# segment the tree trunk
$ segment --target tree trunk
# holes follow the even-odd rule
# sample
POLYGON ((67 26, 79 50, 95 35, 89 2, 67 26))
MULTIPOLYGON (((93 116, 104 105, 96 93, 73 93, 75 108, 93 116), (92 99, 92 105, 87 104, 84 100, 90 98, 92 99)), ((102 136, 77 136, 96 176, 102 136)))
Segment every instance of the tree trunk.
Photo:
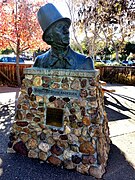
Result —
POLYGON ((16 59, 16 68, 17 82, 19 88, 21 85, 20 71, 19 66, 19 54, 17 52, 16 59))
POLYGON ((119 55, 118 50, 115 46, 116 58, 116 62, 120 63, 119 62, 119 55))

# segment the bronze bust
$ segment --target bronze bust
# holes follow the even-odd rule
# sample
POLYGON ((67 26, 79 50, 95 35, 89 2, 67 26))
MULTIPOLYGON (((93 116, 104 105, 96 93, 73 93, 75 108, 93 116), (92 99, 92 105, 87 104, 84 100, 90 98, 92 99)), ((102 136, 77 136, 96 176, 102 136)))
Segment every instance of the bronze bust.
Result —
POLYGON ((92 59, 76 52, 71 49, 69 45, 70 38, 69 37, 69 29, 71 22, 72 21, 68 18, 64 18, 59 12, 53 4, 49 3, 40 8, 37 15, 39 23, 43 31, 43 37, 42 35, 43 41, 44 41, 48 44, 51 45, 51 49, 44 53, 44 54, 37 56, 37 57, 33 66, 33 67, 44 68, 60 69, 87 70, 92 70, 94 69, 94 65, 92 59))

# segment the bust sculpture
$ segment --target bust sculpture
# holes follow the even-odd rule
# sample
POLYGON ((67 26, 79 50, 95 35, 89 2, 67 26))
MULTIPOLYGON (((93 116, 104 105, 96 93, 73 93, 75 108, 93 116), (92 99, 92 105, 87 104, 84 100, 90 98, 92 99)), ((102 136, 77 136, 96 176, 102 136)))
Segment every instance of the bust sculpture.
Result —
POLYGON ((42 38, 47 44, 51 45, 51 49, 49 50, 43 54, 38 56, 37 57, 33 66, 33 67, 44 68, 59 69, 88 70, 93 70, 94 68, 93 60, 89 57, 87 57, 72 50, 69 45, 70 41, 69 34, 69 28, 71 24, 71 20, 68 18, 64 18, 56 8, 53 4, 49 3, 40 8, 37 14, 38 20, 39 23, 43 31, 43 35, 42 38))

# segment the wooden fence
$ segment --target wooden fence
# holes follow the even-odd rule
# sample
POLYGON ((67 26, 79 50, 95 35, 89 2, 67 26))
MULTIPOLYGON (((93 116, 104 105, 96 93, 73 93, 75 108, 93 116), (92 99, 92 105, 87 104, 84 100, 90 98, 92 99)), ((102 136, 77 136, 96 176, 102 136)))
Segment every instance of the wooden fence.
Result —
POLYGON ((105 66, 97 68, 100 69, 100 79, 107 82, 112 83, 117 83, 129 85, 135 85, 135 67, 131 66, 133 67, 117 66, 105 66))
MULTIPOLYGON (((10 86, 14 86, 17 85, 17 81, 16 70, 16 64, 8 63, 0 63, 0 85, 5 85, 5 84, 10 86)), ((24 77, 23 70, 25 68, 33 67, 32 66, 31 64, 19 64, 20 69, 20 73, 21 81, 24 77)))
MULTIPOLYGON (((97 68, 100 69, 100 79, 107 82, 112 83, 118 83, 130 85, 135 85, 135 67, 128 67, 110 66, 105 66, 97 68)), ((5 84, 9 86, 13 86, 17 85, 16 68, 16 64, 2 63, 0 63, 0 85, 5 85, 5 84)), ((23 69, 26 68, 32 67, 32 65, 30 64, 19 64, 20 70, 21 81, 24 78, 23 69)))

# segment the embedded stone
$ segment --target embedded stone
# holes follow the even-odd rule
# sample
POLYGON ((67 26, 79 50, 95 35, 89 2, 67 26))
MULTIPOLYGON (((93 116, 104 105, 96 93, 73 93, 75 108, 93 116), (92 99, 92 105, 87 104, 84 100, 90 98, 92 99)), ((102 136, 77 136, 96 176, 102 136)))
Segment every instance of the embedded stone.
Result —
POLYGON ((49 86, 49 84, 47 83, 43 83, 42 85, 44 88, 48 88, 49 86))
POLYGON ((88 100, 91 104, 92 102, 97 100, 96 96, 90 96, 92 97, 88 97, 87 100, 87 102, 88 100))
POLYGON ((75 154, 75 152, 70 150, 64 150, 63 155, 63 159, 68 160, 70 160, 73 154, 74 156, 75 154))
POLYGON ((82 120, 82 116, 80 110, 78 113, 78 110, 75 114, 76 116, 78 121, 81 121, 82 120))
POLYGON ((16 151, 16 152, 26 156, 28 155, 28 151, 26 146, 25 145, 22 141, 20 141, 16 143, 13 147, 14 151, 16 151))
POLYGON ((33 108, 37 108, 37 106, 38 106, 36 102, 31 101, 30 104, 33 108))
POLYGON ((33 94, 30 95, 30 100, 33 101, 37 100, 36 99, 36 96, 33 94))
POLYGON ((52 96, 49 98, 50 103, 51 102, 52 102, 56 100, 56 97, 52 96))
POLYGON ((42 78, 39 76, 38 76, 34 78, 33 83, 34 86, 41 86, 42 84, 42 78))
POLYGON ((78 138, 80 143, 83 143, 87 141, 87 138, 85 137, 81 137, 81 136, 78 138))
POLYGON ((54 77, 51 79, 55 82, 60 82, 61 80, 62 79, 58 77, 54 77))
POLYGON ((29 137, 29 135, 24 133, 21 133, 20 136, 20 138, 24 143, 28 141, 29 137))
POLYGON ((31 85, 32 85, 32 80, 28 79, 24 78, 26 79, 23 79, 22 83, 27 87, 31 85))
POLYGON ((57 83, 53 83, 51 86, 52 89, 56 89, 60 87, 61 86, 57 83))
POLYGON ((49 163, 54 164, 52 165, 60 166, 62 162, 59 158, 52 155, 49 157, 47 158, 49 159, 47 159, 49 163))
POLYGON ((37 141, 34 139, 32 138, 28 140, 28 147, 32 149, 35 149, 37 146, 37 141))
POLYGON ((56 144, 52 146, 50 150, 52 154, 54 154, 58 156, 62 154, 63 152, 61 148, 57 145, 56 144))
POLYGON ((37 113, 37 109, 35 108, 30 108, 30 112, 33 114, 36 114, 37 113))
POLYGON ((39 152, 39 159, 43 160, 44 162, 47 158, 47 154, 43 152, 39 152))
POLYGON ((56 142, 54 140, 50 135, 47 139, 48 144, 52 145, 56 142))
POLYGON ((81 164, 77 166, 76 170, 79 172, 83 174, 88 174, 89 170, 89 166, 87 165, 81 164))
POLYGON ((57 132, 53 132, 53 139, 55 140, 59 140, 59 138, 60 134, 57 132))
POLYGON ((93 154, 95 153, 95 149, 94 148, 91 144, 90 142, 85 142, 81 144, 80 147, 80 152, 92 155, 93 154))
POLYGON ((33 77, 33 75, 25 75, 25 78, 31 80, 33 77))
POLYGON ((90 123, 90 118, 88 116, 84 116, 82 120, 83 124, 87 126, 89 126, 91 122, 90 123))
POLYGON ((42 101, 37 102, 39 103, 39 106, 44 106, 44 102, 42 97, 42 101))
POLYGON ((27 104, 22 104, 22 109, 24 110, 28 110, 29 109, 29 105, 27 104))
POLYGON ((35 139, 37 139, 37 132, 36 131, 32 131, 31 133, 31 137, 35 139))
POLYGON ((87 81, 88 80, 84 79, 82 80, 81 81, 81 86, 82 88, 86 87, 87 81))
POLYGON ((66 135, 60 135, 60 139, 63 140, 67 140, 68 138, 68 136, 66 135))
POLYGON ((41 96, 36 96, 36 102, 39 102, 43 101, 43 97, 41 96))
POLYGON ((32 87, 29 87, 28 90, 28 95, 30 96, 32 92, 32 87))
POLYGON ((38 117, 36 117, 32 120, 35 122, 40 122, 40 118, 38 117))
POLYGON ((80 95, 82 98, 86 98, 88 95, 87 90, 83 89, 81 89, 80 95))
POLYGON ((9 141, 8 144, 8 148, 12 148, 13 142, 9 141))
POLYGON ((85 137, 86 137, 88 132, 88 128, 87 127, 83 127, 82 131, 82 135, 85 137))
POLYGON ((22 120, 23 116, 20 110, 17 110, 16 113, 16 119, 21 120, 22 120))
POLYGON ((62 142, 60 139, 58 142, 57 140, 57 145, 65 149, 68 148, 69 145, 68 144, 66 140, 62 140, 62 142))
POLYGON ((71 131, 70 127, 66 125, 64 131, 65 134, 67 134, 71 133, 71 131))
POLYGON ((28 157, 31 158, 38 158, 38 153, 36 151, 32 150, 31 149, 28 153, 28 157))
POLYGON ((68 82, 68 78, 66 77, 62 79, 62 83, 67 83, 68 82))
POLYGON ((75 108, 71 108, 70 111, 71 114, 74 114, 76 112, 75 108))
POLYGON ((82 160, 79 156, 75 155, 72 155, 72 162, 76 164, 79 164, 82 160))
POLYGON ((31 113, 27 113, 26 116, 27 119, 32 120, 33 114, 31 113))
POLYGON ((46 76, 42 76, 42 80, 46 82, 47 83, 51 82, 51 78, 46 76))
POLYGON ((66 97, 62 99, 66 102, 69 102, 71 100, 67 97, 66 97))
POLYGON ((71 150, 75 152, 79 152, 79 147, 75 144, 71 144, 71 150))
MULTIPOLYGON (((21 108, 21 104, 17 104, 17 109, 22 109, 21 108)), ((17 112, 19 110, 15 111, 17 112)))
POLYGON ((64 167, 67 169, 75 169, 76 165, 70 160, 66 160, 65 162, 64 160, 64 167))
POLYGON ((82 127, 83 125, 83 123, 81 122, 77 122, 78 127, 82 127))
POLYGON ((95 96, 96 94, 95 90, 89 90, 89 95, 91 96, 95 96))
POLYGON ((59 98, 58 99, 54 101, 54 104, 56 108, 64 108, 65 102, 59 98))
POLYGON ((85 164, 94 164, 96 162, 96 158, 92 155, 83 155, 82 158, 82 163, 85 164))
POLYGON ((38 147, 40 147, 38 148, 44 152, 48 152, 50 148, 49 144, 41 142, 38 147))
POLYGON ((103 166, 101 164, 99 167, 91 166, 89 170, 90 175, 91 175, 99 179, 103 177, 102 176, 105 172, 105 170, 103 166))
POLYGON ((38 111, 44 112, 44 107, 40 107, 39 106, 38 111))
POLYGON ((9 136, 10 141, 12 141, 16 140, 15 133, 11 132, 9 136))
POLYGON ((47 135, 51 135, 52 133, 51 129, 44 129, 43 132, 47 135))
POLYGON ((75 114, 73 114, 69 116, 69 118, 70 122, 74 122, 77 118, 75 114))
POLYGON ((79 80, 76 79, 72 81, 74 82, 71 83, 71 89, 80 90, 80 84, 79 80))
POLYGON ((40 135, 40 140, 45 140, 46 138, 46 134, 42 132, 40 135))
POLYGON ((82 99, 79 100, 80 107, 86 107, 87 105, 87 101, 82 99))
POLYGON ((26 121, 17 121, 16 124, 21 127, 24 127, 28 125, 28 122, 26 121))
POLYGON ((74 129, 74 134, 77 136, 81 136, 81 132, 82 130, 78 128, 79 129, 74 129))
POLYGON ((66 90, 69 89, 69 84, 68 83, 64 83, 61 85, 62 89, 66 90))
POLYGON ((28 134, 30 134, 30 129, 26 127, 27 128, 23 128, 22 131, 28 134))
POLYGON ((77 123, 75 122, 71 122, 70 124, 71 128, 78 128, 77 123))
POLYGON ((78 141, 78 137, 76 135, 72 134, 68 134, 68 139, 71 143, 72 141, 72 145, 73 143, 78 141))

